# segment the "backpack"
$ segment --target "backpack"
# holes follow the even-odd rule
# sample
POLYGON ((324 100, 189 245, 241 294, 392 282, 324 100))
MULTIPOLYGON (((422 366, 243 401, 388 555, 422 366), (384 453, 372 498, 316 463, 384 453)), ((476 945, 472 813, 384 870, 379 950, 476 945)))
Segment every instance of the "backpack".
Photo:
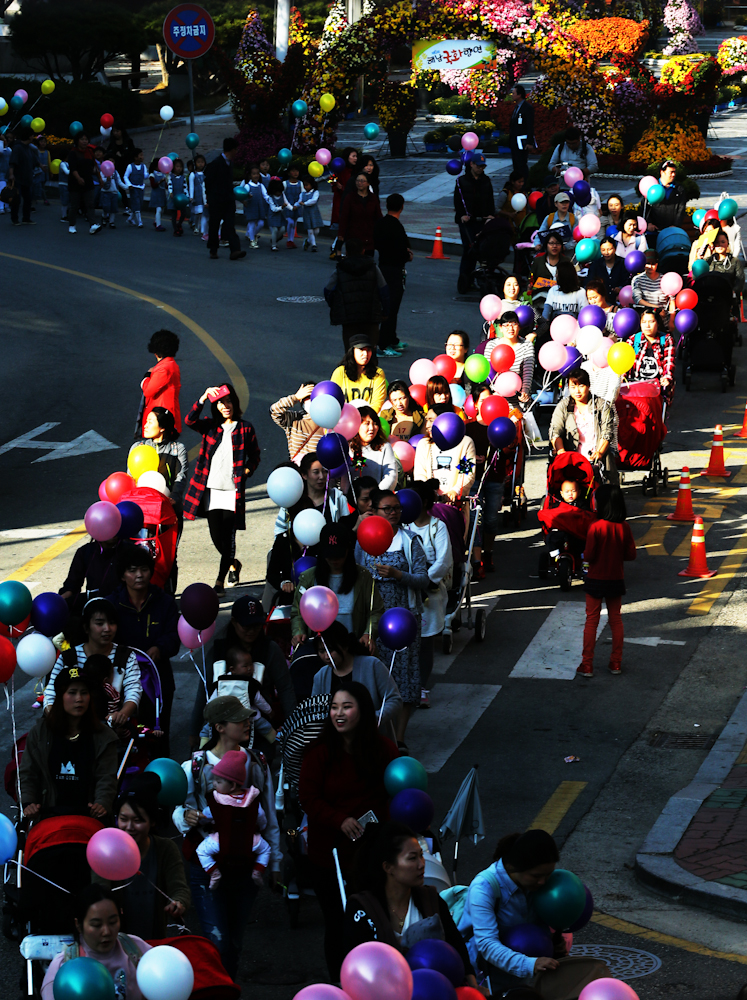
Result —
MULTIPOLYGON (((639 330, 634 336, 632 345, 637 358, 641 348, 643 340, 643 335, 639 330)), ((662 334, 659 339, 660 347, 663 352, 665 348, 666 335, 662 334)))

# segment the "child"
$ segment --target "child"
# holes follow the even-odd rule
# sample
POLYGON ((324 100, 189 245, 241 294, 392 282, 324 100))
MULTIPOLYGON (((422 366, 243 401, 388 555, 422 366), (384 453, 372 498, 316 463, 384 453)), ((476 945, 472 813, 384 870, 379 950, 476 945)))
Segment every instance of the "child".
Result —
POLYGON ((580 490, 578 482, 573 480, 566 480, 561 484, 560 493, 561 500, 567 504, 588 509, 588 504, 583 501, 580 497, 580 490))
POLYGON ((34 172, 35 187, 38 184, 38 193, 34 197, 42 197, 44 205, 49 205, 49 201, 47 195, 46 185, 50 179, 49 162, 49 152, 47 148, 47 138, 42 135, 37 138, 35 144, 37 148, 38 166, 34 172))
POLYGON ((246 767, 247 757, 243 751, 227 751, 212 770, 212 804, 201 811, 203 816, 216 824, 217 832, 207 835, 197 848, 196 852, 203 869, 210 875, 209 889, 215 890, 222 875, 218 862, 224 867, 228 877, 251 864, 253 882, 258 885, 263 884, 263 875, 271 857, 271 847, 257 830, 265 828, 267 820, 259 801, 259 790, 253 786, 247 788, 246 767), (232 810, 242 810, 238 814, 232 810))
POLYGON ((264 224, 268 210, 268 200, 265 187, 261 181, 260 170, 258 164, 250 164, 244 183, 245 188, 249 191, 249 197, 244 204, 244 213, 247 224, 246 235, 252 248, 259 248, 259 237, 258 232, 264 224))
POLYGON ((316 182, 312 177, 305 177, 303 183, 304 190, 300 198, 303 217, 307 231, 307 235, 303 245, 303 250, 310 248, 312 252, 317 252, 316 237, 323 224, 321 213, 318 206, 319 194, 316 182))
POLYGON ((143 228, 142 215, 141 216, 144 197, 145 183, 149 176, 148 170, 144 163, 143 149, 135 148, 133 152, 133 161, 127 166, 123 180, 128 193, 129 206, 131 213, 128 223, 139 228, 143 228))
MULTIPOLYGON (((11 152, 10 146, 4 140, 0 139, 0 192, 6 187, 6 180, 11 152)), ((0 214, 4 214, 6 211, 10 211, 9 207, 6 208, 6 203, 0 200, 0 214)))
MULTIPOLYGON (((227 651, 225 661, 214 661, 213 674, 216 678, 216 687, 209 700, 228 695, 236 696, 246 708, 254 710, 255 714, 253 721, 255 732, 260 734, 270 743, 275 742, 276 732, 268 720, 272 711, 271 707, 262 695, 260 681, 255 676, 255 664, 250 654, 237 647, 232 647, 227 651)), ((204 734, 207 738, 210 734, 210 727, 206 725, 204 734)), ((265 668, 259 663, 262 673, 265 668)))
POLYGON ((114 229, 116 229, 115 218, 117 214, 119 197, 119 189, 123 186, 123 182, 116 169, 115 172, 108 178, 99 172, 100 186, 100 203, 102 211, 102 225, 114 229))
POLYGON ((104 150, 102 146, 96 146, 93 151, 93 155, 95 164, 95 168, 93 173, 94 195, 94 208, 101 208, 101 193, 102 189, 101 185, 102 177, 100 169, 101 164, 104 160, 105 156, 104 150))
POLYGON ((624 638, 624 630, 621 615, 621 597, 625 594, 624 562, 636 559, 636 547, 630 527, 626 521, 626 511, 623 495, 619 487, 603 484, 595 491, 599 519, 589 527, 584 553, 585 563, 588 567, 584 580, 586 595, 586 620, 583 639, 583 659, 576 672, 580 677, 589 678, 593 677, 593 659, 602 601, 606 602, 612 636, 612 652, 608 670, 614 675, 620 675, 624 638))
POLYGON ((286 211, 287 249, 295 249, 294 235, 297 221, 301 221, 301 197, 304 189, 299 179, 300 171, 298 165, 292 163, 288 170, 288 178, 284 183, 284 191, 288 204, 286 211))
POLYGON ((188 209, 177 208, 174 201, 175 197, 181 195, 188 196, 187 185, 187 178, 184 174, 184 162, 178 158, 173 161, 173 169, 168 178, 168 188, 169 198, 168 207, 173 209, 172 222, 174 236, 183 236, 183 221, 189 217, 188 209))
POLYGON ((260 181, 267 190, 272 177, 270 173, 270 164, 268 159, 265 158, 259 161, 260 181))
POLYGON ((150 166, 150 182, 151 188, 150 207, 155 210, 155 214, 154 227, 157 231, 162 232, 166 229, 162 224, 162 211, 167 207, 167 197, 166 190, 167 180, 166 175, 158 169, 158 157, 154 157, 150 166))
POLYGON ((66 224, 67 220, 69 201, 69 190, 68 186, 69 176, 69 165, 66 159, 61 159, 58 177, 58 186, 61 212, 60 221, 66 224))
POLYGON ((196 154, 194 161, 194 170, 189 176, 189 193, 191 210, 194 217, 193 230, 206 242, 208 229, 206 208, 204 173, 206 162, 205 157, 201 154, 196 154))
POLYGON ((271 251, 277 252, 279 248, 277 244, 282 234, 286 213, 292 209, 285 196, 283 182, 277 177, 273 177, 269 182, 267 194, 268 198, 268 223, 271 239, 271 251))

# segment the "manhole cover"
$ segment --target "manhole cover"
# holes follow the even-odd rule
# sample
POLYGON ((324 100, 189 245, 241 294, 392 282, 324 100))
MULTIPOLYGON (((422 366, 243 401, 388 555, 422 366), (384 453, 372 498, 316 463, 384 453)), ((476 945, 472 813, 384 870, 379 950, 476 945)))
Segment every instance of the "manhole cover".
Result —
POLYGON ((699 749, 710 748, 715 741, 715 737, 706 734, 686 733, 681 734, 662 732, 656 732, 650 742, 651 747, 670 749, 699 749))
POLYGON ((286 297, 277 297, 278 302, 302 304, 320 303, 324 301, 324 297, 314 296, 290 296, 286 297))
POLYGON ((627 980, 639 978, 649 975, 657 971, 661 966, 661 960, 652 953, 636 949, 619 946, 584 944, 574 944, 570 953, 572 957, 584 957, 595 958, 605 962, 610 969, 612 977, 627 980))

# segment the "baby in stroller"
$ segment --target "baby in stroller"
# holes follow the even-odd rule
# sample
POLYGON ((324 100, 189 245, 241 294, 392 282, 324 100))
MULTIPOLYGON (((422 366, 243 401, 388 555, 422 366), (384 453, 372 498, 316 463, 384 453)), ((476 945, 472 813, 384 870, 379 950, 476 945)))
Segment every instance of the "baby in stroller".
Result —
POLYGON ((508 275, 501 267, 514 243, 514 233, 511 221, 507 216, 499 214, 486 222, 476 237, 469 251, 470 262, 475 285, 481 294, 499 294, 508 275))
POLYGON ((542 580, 551 576, 557 579, 562 590, 569 590, 574 577, 581 574, 583 552, 589 527, 595 518, 593 511, 593 494, 595 487, 594 471, 589 461, 578 452, 564 452, 553 459, 548 471, 547 494, 538 515, 545 538, 546 549, 540 556, 539 575, 542 580))

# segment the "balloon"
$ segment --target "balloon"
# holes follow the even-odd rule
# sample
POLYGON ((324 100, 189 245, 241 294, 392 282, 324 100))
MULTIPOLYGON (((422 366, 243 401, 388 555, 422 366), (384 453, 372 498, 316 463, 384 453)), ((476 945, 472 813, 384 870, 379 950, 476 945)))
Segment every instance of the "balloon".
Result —
POLYGON ((572 186, 572 192, 575 202, 581 207, 586 207, 591 201, 591 188, 587 181, 582 179, 575 182, 572 186))
POLYGON ((355 437, 360 427, 361 419, 358 408, 346 402, 342 407, 340 418, 334 428, 335 434, 341 434, 348 441, 355 437))
POLYGON ((521 305, 516 308, 515 312, 521 327, 524 328, 528 327, 534 323, 534 311, 529 305, 521 305))
POLYGON ((692 309, 684 309, 676 313, 674 323, 675 327, 679 333, 686 334, 693 332, 698 327, 698 316, 692 309))
POLYGON ((4 864, 15 856, 18 840, 16 831, 10 819, 5 814, 0 814, 0 864, 4 864))
POLYGON ((183 210, 187 208, 189 204, 189 196, 183 193, 178 193, 173 195, 173 203, 176 209, 183 210))
POLYGON ((19 89, 15 91, 14 96, 19 97, 24 104, 28 99, 28 93, 23 89, 19 89))
POLYGON ((22 99, 18 96, 14 95, 10 100, 9 104, 11 109, 15 111, 20 110, 24 103, 22 99))
POLYGON ((456 1000, 456 990, 446 976, 436 970, 425 968, 413 970, 413 987, 412 1000, 456 1000))
POLYGON ((446 162, 445 168, 447 173, 453 176, 456 176, 460 174, 462 170, 462 165, 459 160, 455 159, 451 159, 446 162))
POLYGON ((456 413, 445 412, 437 416, 431 428, 431 437, 437 447, 443 451, 456 447, 463 440, 465 433, 464 423, 456 413))
POLYGON ((573 188, 573 186, 576 182, 583 181, 583 171, 577 167, 570 167, 564 172, 563 179, 568 188, 573 188))
POLYGON ((424 833, 429 827, 434 815, 434 804, 427 792, 418 789, 410 788, 398 792, 391 801, 389 811, 391 821, 401 823, 410 828, 417 833, 424 833))
POLYGON ((357 540, 363 551, 374 557, 379 556, 388 550, 394 538, 394 531, 387 519, 379 515, 372 515, 361 521, 357 530, 357 540))
POLYGON ((128 457, 127 465, 129 474, 136 480, 144 473, 150 471, 157 471, 159 466, 159 456, 156 449, 147 445, 139 445, 132 449, 128 457))
POLYGON ((101 135, 105 138, 109 137, 111 133, 111 129, 106 129, 102 127, 101 126, 99 130, 101 135))
POLYGON ((345 161, 340 157, 336 157, 332 159, 330 164, 330 168, 333 173, 338 174, 344 170, 346 166, 345 161))
POLYGON ((696 292, 691 289, 684 289, 675 297, 675 304, 677 309, 694 309, 698 302, 698 297, 696 292))
POLYGON ((636 310, 626 307, 618 311, 613 318, 613 328, 615 333, 618 338, 624 340, 628 338, 638 331, 639 327, 639 316, 636 310))
POLYGON ((500 941, 513 951, 533 958, 546 957, 553 957, 553 941, 548 931, 535 924, 518 924, 505 929, 500 932, 500 941))
POLYGON ((487 434, 490 444, 497 449, 501 449, 510 446, 515 439, 517 432, 516 425, 507 417, 498 417, 492 421, 488 427, 487 434))
POLYGON ((116 994, 114 981, 109 971, 102 963, 87 957, 78 957, 63 963, 59 968, 53 983, 53 1000, 115 1000, 116 994))
POLYGON ((465 375, 474 383, 479 384, 485 381, 489 377, 490 371, 490 363, 482 354, 475 354, 467 357, 464 367, 465 375))
POLYGON ((700 228, 705 219, 705 214, 706 214, 704 209, 698 209, 693 212, 692 219, 694 225, 700 228))
POLYGON ((41 88, 41 92, 46 96, 51 95, 54 91, 56 86, 54 81, 50 79, 42 81, 41 88))
POLYGON ((73 121, 69 127, 69 132, 71 137, 75 138, 84 132, 84 128, 81 122, 77 121, 73 121))
POLYGON ((412 398, 420 407, 424 407, 426 403, 427 387, 423 384, 412 384, 409 388, 410 394, 412 398))
POLYGON ((454 987, 460 986, 464 982, 465 976, 464 964, 456 949, 445 941, 436 939, 425 939, 418 942, 409 949, 406 956, 408 964, 413 971, 420 969, 429 969, 437 971, 447 978, 454 987))
POLYGON ((424 358, 414 362, 410 367, 409 372, 409 377, 412 384, 426 384, 428 380, 438 373, 437 369, 433 361, 424 358))
MULTIPOLYGON (((7 114, 9 110, 9 106, 7 102, 2 98, 0 98, 0 116, 3 116, 7 114)), ((3 135, 8 126, 3 126, 2 131, 3 135)))
POLYGON ((377 138, 379 134, 379 126, 374 123, 367 123, 364 127, 363 131, 365 138, 369 140, 373 140, 377 138))
MULTIPOLYGON (((91 537, 100 542, 109 541, 116 536, 121 526, 121 514, 114 504, 107 501, 100 501, 91 505, 86 512, 84 519, 86 529, 91 537)), ((155 454, 157 453, 152 449, 148 449, 155 454)))
POLYGON ((707 261, 700 259, 693 261, 691 271, 694 278, 698 278, 708 273, 710 269, 707 261))
POLYGON ((637 217, 638 229, 639 234, 644 234, 647 230, 647 222, 643 217, 639 216, 637 217))
POLYGON ((293 102, 291 109, 293 116, 300 119, 308 113, 308 106, 306 102, 300 99, 293 102))
POLYGON ((639 193, 645 198, 647 197, 647 193, 652 186, 658 183, 656 178, 650 175, 642 177, 638 185, 639 193))
POLYGON ((661 291, 666 295, 672 297, 676 296, 681 290, 683 286, 683 279, 677 272, 668 272, 662 275, 661 284, 661 291))
POLYGON ((277 156, 278 160, 281 165, 286 165, 291 162, 292 158, 292 154, 291 150, 286 147, 282 147, 278 152, 277 156))
POLYGON ((158 169, 161 173, 165 174, 169 174, 173 169, 173 161, 167 156, 162 156, 158 162, 158 169))
POLYGON ((17 625, 30 615, 32 608, 32 601, 31 594, 27 587, 19 581, 8 580, 0 584, 0 622, 7 626, 17 625))
POLYGON ((549 877, 543 886, 539 887, 533 894, 534 909, 539 919, 559 930, 566 929, 580 917, 586 904, 586 895, 584 885, 576 875, 566 869, 556 869, 549 877))
POLYGON ((601 221, 596 215, 589 213, 581 218, 578 224, 578 227, 583 237, 593 237, 597 235, 601 228, 601 221))
POLYGON ((69 608, 63 597, 57 593, 45 592, 38 595, 32 602, 31 621, 36 632, 48 637, 52 637, 59 634, 63 629, 69 617, 69 608))
POLYGON ((405 789, 418 789, 426 792, 428 785, 428 775, 421 763, 414 758, 407 756, 403 756, 391 761, 384 772, 384 782, 387 793, 392 798, 405 789))
POLYGON ((293 534, 301 546, 314 546, 318 544, 320 539, 320 533, 326 522, 323 514, 315 509, 304 509, 297 514, 293 520, 292 525, 293 534))
POLYGON ((603 309, 598 306, 592 305, 586 305, 580 311, 578 317, 578 327, 592 326, 603 328, 606 321, 606 315, 603 309))
POLYGON ((598 368, 603 368, 608 367, 608 354, 610 349, 613 345, 613 341, 607 337, 603 337, 601 344, 591 356, 591 359, 594 365, 598 368))
POLYGON ((404 957, 397 949, 382 942, 370 941, 359 945, 351 950, 343 961, 340 976, 342 990, 353 1000, 382 1000, 382 983, 386 984, 386 1000, 411 1000, 413 988, 413 975, 404 957))
POLYGON ((136 976, 138 987, 146 1000, 188 1000, 194 988, 194 970, 188 957, 177 948, 167 945, 157 945, 142 955, 138 964, 136 976))
POLYGON ((509 412, 509 405, 502 395, 493 395, 484 398, 480 404, 480 416, 483 422, 487 425, 499 417, 507 417, 509 412))
POLYGON ((393 650, 404 650, 417 639, 417 621, 410 609, 399 607, 394 607, 385 611, 380 618, 378 628, 378 637, 382 644, 393 650))
POLYGON ((332 158, 330 151, 328 149, 321 147, 315 154, 315 158, 317 162, 324 166, 328 165, 332 158))
POLYGON ((638 994, 628 985, 620 980, 609 978, 601 978, 590 983, 579 993, 579 1000, 639 1000, 638 994))
POLYGON ((461 139, 462 148, 469 151, 474 150, 479 144, 479 138, 475 133, 470 131, 464 134, 461 139))
POLYGON ((170 496, 170 491, 167 486, 165 478, 162 473, 155 471, 148 471, 138 477, 137 484, 138 488, 151 488, 166 496, 170 496))
POLYGON ((324 983, 316 983, 302 989, 302 990, 295 994, 293 1000, 350 1000, 347 994, 338 987, 324 983))
POLYGON ((100 125, 103 129, 107 130, 111 129, 114 123, 114 117, 108 113, 104 113, 100 118, 100 125))
POLYGON ((345 404, 346 400, 343 392, 340 386, 336 383, 330 380, 324 380, 316 384, 312 390, 310 398, 312 400, 316 399, 318 395, 331 395, 338 401, 341 407, 345 404))
POLYGON ((480 304, 480 313, 487 322, 492 323, 501 315, 502 305, 501 299, 497 295, 489 294, 482 297, 480 304))
POLYGON ((628 306, 632 305, 634 298, 632 287, 630 284, 625 286, 621 287, 618 297, 619 303, 623 306, 628 306))
POLYGON ((522 383, 522 378, 516 373, 509 370, 498 375, 493 383, 494 391, 500 396, 509 398, 521 391, 522 383))
POLYGON ((146 766, 145 771, 156 774, 160 778, 161 786, 158 796, 158 804, 171 811, 177 806, 183 804, 188 794, 188 783, 186 774, 180 765, 173 759, 166 757, 159 757, 152 761, 146 766))
POLYGON ((320 99, 320 108, 326 113, 331 112, 335 106, 336 102, 335 97, 329 93, 324 93, 320 99))
POLYGON ((50 639, 46 636, 36 632, 32 632, 21 639, 16 648, 17 665, 23 672, 32 677, 40 677, 50 672, 57 658, 57 650, 50 639))
POLYGON ((324 436, 318 441, 316 451, 319 459, 325 469, 329 469, 336 468, 345 463, 348 450, 348 442, 343 435, 332 431, 324 436))
POLYGON ((451 383, 449 387, 452 403, 458 407, 463 407, 466 400, 466 391, 457 383, 451 383))
POLYGON ((551 341, 544 344, 540 349, 538 355, 538 359, 541 366, 547 371, 558 371, 565 360, 565 349, 563 344, 555 341, 551 341))
POLYGON ((451 382, 455 379, 457 371, 457 365, 453 358, 445 354, 440 354, 435 357, 433 361, 437 373, 443 376, 447 382, 451 382))
POLYGON ((195 629, 185 620, 183 616, 179 616, 177 627, 178 634, 183 644, 187 649, 192 650, 202 647, 212 638, 216 628, 217 620, 206 629, 202 630, 195 629))
POLYGON ((314 178, 318 178, 322 176, 324 172, 324 168, 321 163, 315 161, 311 161, 308 165, 308 172, 310 176, 314 178))
MULTIPOLYGON (((399 440, 394 442, 392 446, 395 454, 401 465, 405 473, 412 471, 415 459, 415 450, 407 441, 399 440)), ((403 519, 404 523, 410 523, 408 522, 403 519)))
POLYGON ((189 585, 182 593, 180 604, 180 608, 182 615, 191 626, 198 630, 205 630, 216 621, 219 611, 219 600, 213 588, 206 584, 198 582, 189 585))
POLYGON ((45 120, 39 117, 35 117, 37 118, 33 118, 30 124, 32 131, 38 134, 44 132, 46 125, 45 120))
POLYGON ((572 232, 573 237, 576 242, 578 242, 583 239, 583 235, 580 230, 579 226, 575 226, 572 232))
POLYGON ((308 413, 310 417, 317 425, 326 429, 330 429, 334 428, 340 419, 342 410, 341 406, 337 399, 330 395, 321 394, 314 399, 310 400, 308 408, 308 413))
POLYGON ((595 352, 601 345, 603 337, 602 331, 596 326, 588 325, 580 328, 576 338, 576 346, 579 351, 587 357, 595 352))
POLYGON ((518 212, 524 209, 527 204, 527 199, 525 195, 521 193, 516 193, 511 200, 511 206, 513 210, 518 212))
POLYGON ((617 235, 620 231, 617 226, 613 225, 608 225, 605 230, 605 235, 609 237, 613 237, 617 235))
MULTIPOLYGON (((304 592, 300 600, 300 610, 301 616, 312 631, 324 632, 335 620, 339 612, 339 602, 337 596, 331 589, 321 586, 313 586, 304 592)), ((315 510, 310 513, 320 513, 315 510)))
POLYGON ((492 369, 498 374, 508 372, 516 360, 514 348, 509 344, 498 342, 494 347, 490 354, 489 361, 492 369))
POLYGON ((644 271, 646 262, 644 253, 638 250, 634 250, 627 254, 624 261, 625 267, 629 274, 633 275, 644 271))
POLYGON ((124 831, 116 828, 105 828, 94 833, 87 844, 86 855, 90 868, 103 879, 114 881, 124 881, 130 879, 140 870, 140 852, 133 838, 124 831))
POLYGON ((457 987, 456 992, 458 1000, 484 1000, 484 995, 478 990, 468 986, 466 987, 457 987))
POLYGON ((30 128, 31 124, 33 120, 32 116, 27 114, 23 116, 20 120, 19 124, 21 128, 30 128))
POLYGON ((108 500, 113 503, 118 503, 123 495, 134 489, 136 485, 135 481, 131 476, 124 472, 116 472, 109 475, 103 482, 99 490, 99 495, 102 500, 108 500))
POLYGON ((174 116, 174 109, 170 106, 166 105, 160 108, 159 114, 163 122, 167 122, 171 120, 174 116))
POLYGON ((189 150, 193 150, 199 145, 200 139, 199 135, 193 132, 189 132, 185 138, 185 144, 189 150))
POLYGON ((112 177, 116 169, 115 165, 112 161, 108 160, 104 160, 100 165, 100 171, 103 176, 107 178, 112 177))
POLYGON ((646 195, 646 199, 650 205, 655 205, 662 201, 665 197, 666 192, 663 186, 657 182, 649 187, 646 195))
POLYGON ((122 518, 122 523, 118 533, 119 537, 132 539, 135 538, 144 526, 144 515, 143 511, 139 505, 132 501, 125 500, 120 502, 116 505, 122 518))
POLYGON ((317 558, 313 556, 301 556, 293 563, 293 582, 297 583, 302 573, 303 573, 310 569, 315 569, 317 564, 317 558))
POLYGON ((609 367, 618 375, 624 375, 633 365, 635 361, 635 351, 631 344, 624 342, 614 343, 610 350, 607 358, 609 367))
POLYGON ((559 369, 561 374, 566 375, 580 366, 582 356, 578 350, 571 346, 566 346, 565 349, 566 355, 566 359, 563 365, 559 369))
POLYGON ((592 916, 594 908, 594 903, 592 895, 589 889, 585 885, 586 900, 584 909, 581 915, 573 924, 569 926, 568 931, 574 934, 588 924, 592 916))
POLYGON ((7 683, 14 671, 17 663, 15 646, 4 635, 0 635, 0 682, 7 683))
POLYGON ((738 210, 738 205, 735 199, 727 198, 722 201, 718 208, 718 216, 719 220, 727 222, 732 222, 738 210))
POLYGON ((550 332, 552 340, 562 345, 566 345, 575 338, 578 328, 578 321, 574 316, 569 313, 555 317, 550 326, 550 332))
POLYGON ((585 263, 595 259, 601 255, 600 246, 598 241, 590 238, 582 238, 576 246, 576 257, 579 263, 585 263))

